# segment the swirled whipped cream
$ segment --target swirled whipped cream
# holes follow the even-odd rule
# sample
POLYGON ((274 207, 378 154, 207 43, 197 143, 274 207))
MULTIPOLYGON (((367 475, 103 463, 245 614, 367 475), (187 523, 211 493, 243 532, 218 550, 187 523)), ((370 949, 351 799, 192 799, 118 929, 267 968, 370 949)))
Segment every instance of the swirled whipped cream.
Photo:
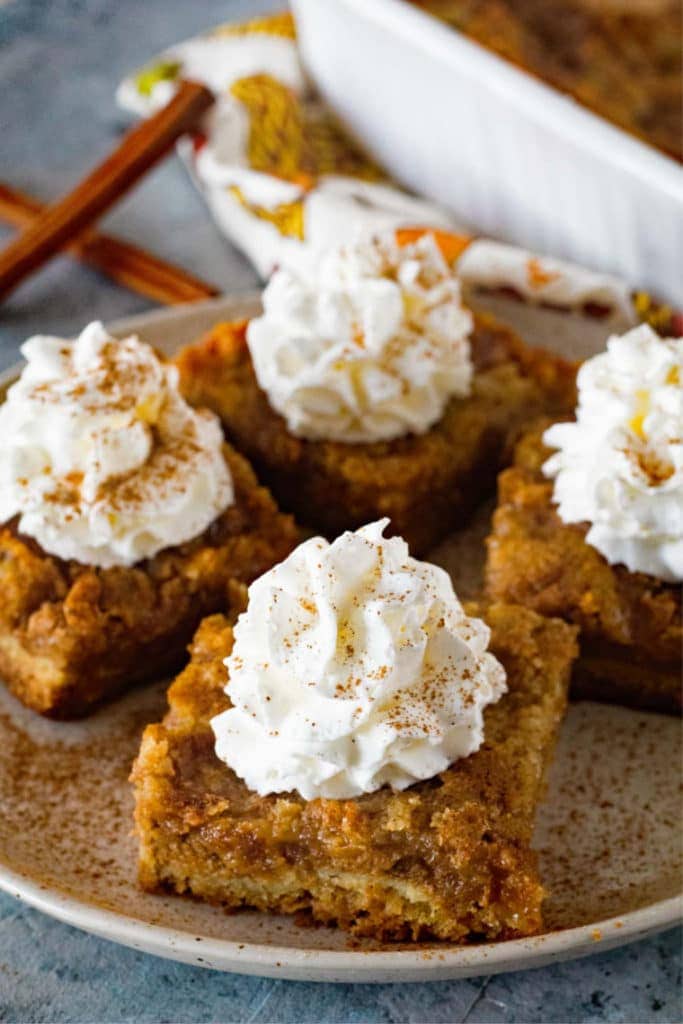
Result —
POLYGON ((357 443, 387 440, 411 433, 425 433, 442 415, 449 398, 469 394, 472 374, 469 338, 472 316, 461 304, 459 283, 445 262, 433 238, 429 234, 413 244, 400 248, 392 236, 329 253, 305 274, 292 268, 277 270, 264 292, 264 314, 250 322, 247 339, 258 382, 275 410, 283 415, 291 432, 303 438, 357 443))
POLYGON ((332 545, 318 536, 298 546, 289 557, 250 585, 248 608, 236 624, 233 652, 226 661, 229 675, 226 691, 233 706, 212 720, 217 755, 259 795, 296 790, 305 798, 352 798, 387 785, 399 790, 442 771, 455 760, 475 752, 483 741, 483 710, 506 690, 505 670, 487 648, 491 632, 481 620, 466 616, 444 569, 412 558, 402 538, 383 538, 387 518, 341 536, 332 545))
POLYGON ((198 535, 233 501, 232 480, 222 452, 222 436, 218 421, 211 413, 191 409, 177 390, 177 369, 161 362, 151 347, 132 337, 119 341, 111 337, 99 322, 93 322, 72 342, 49 336, 34 336, 21 347, 27 364, 0 411, 0 523, 18 516, 18 530, 36 540, 44 550, 56 556, 98 566, 130 565, 198 535))
POLYGON ((586 538, 611 564, 622 563, 631 571, 640 571, 670 582, 683 581, 683 338, 661 339, 649 326, 642 325, 621 336, 610 337, 606 351, 583 364, 578 375, 579 400, 575 422, 554 425, 543 435, 547 446, 558 449, 544 465, 545 475, 554 478, 554 496, 560 517, 566 523, 590 523, 586 538))

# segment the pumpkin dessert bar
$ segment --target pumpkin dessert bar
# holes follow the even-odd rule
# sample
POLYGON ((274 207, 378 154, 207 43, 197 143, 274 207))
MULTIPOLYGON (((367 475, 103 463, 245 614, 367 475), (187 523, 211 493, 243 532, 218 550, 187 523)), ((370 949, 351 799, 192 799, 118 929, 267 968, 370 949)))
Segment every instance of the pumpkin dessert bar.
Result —
POLYGON ((192 405, 209 407, 221 418, 228 440, 252 462, 260 478, 269 486, 281 507, 295 514, 299 521, 330 537, 387 515, 391 521, 391 532, 403 536, 415 554, 424 554, 450 531, 464 525, 472 511, 495 490, 495 479, 522 425, 544 412, 567 412, 575 402, 575 368, 555 355, 526 346, 511 330, 487 315, 476 315, 470 341, 474 370, 472 392, 467 398, 452 398, 440 420, 424 434, 411 434, 388 441, 361 444, 326 440, 309 440, 294 436, 258 385, 246 340, 247 321, 218 324, 203 338, 181 351, 177 358, 181 390, 192 405))
POLYGON ((543 779, 565 708, 570 669, 576 650, 574 628, 522 608, 497 604, 480 610, 492 630, 491 649, 507 670, 508 693, 485 710, 485 741, 476 753, 456 761, 438 775, 398 792, 385 787, 352 799, 304 799, 295 793, 257 795, 215 753, 211 719, 231 706, 224 690, 228 674, 223 662, 234 644, 230 618, 218 614, 205 619, 192 642, 190 663, 169 689, 169 709, 162 723, 147 726, 133 771, 141 885, 148 890, 187 894, 229 908, 249 907, 287 913, 306 912, 316 921, 335 924, 359 936, 402 940, 434 937, 454 941, 508 938, 533 934, 542 927, 541 905, 544 895, 531 842, 535 811, 543 790, 543 779))
POLYGON ((589 524, 562 522, 553 501, 553 481, 544 476, 542 468, 552 451, 542 443, 547 420, 530 430, 517 444, 514 465, 502 473, 499 480, 499 501, 488 542, 487 589, 492 599, 519 602, 542 614, 560 617, 581 627, 580 655, 574 669, 572 692, 578 698, 596 699, 675 714, 681 710, 683 622, 680 586, 640 572, 631 572, 622 564, 611 565, 596 548, 585 542, 589 524))
POLYGON ((36 541, 20 533, 15 519, 0 529, 0 674, 10 689, 26 706, 53 718, 73 718, 88 713, 97 703, 144 679, 158 677, 179 667, 191 636, 204 615, 224 607, 230 580, 251 581, 288 553, 299 538, 291 517, 280 514, 269 492, 259 485, 247 461, 226 444, 223 452, 233 480, 235 500, 200 536, 132 566, 98 567, 58 558, 44 551, 36 541))

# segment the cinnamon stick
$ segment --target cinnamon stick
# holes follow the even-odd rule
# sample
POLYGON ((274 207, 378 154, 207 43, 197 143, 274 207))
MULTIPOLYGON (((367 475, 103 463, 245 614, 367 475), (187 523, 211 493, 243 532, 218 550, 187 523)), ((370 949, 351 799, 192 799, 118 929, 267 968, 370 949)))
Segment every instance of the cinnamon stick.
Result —
POLYGON ((213 103, 213 94, 199 83, 182 82, 176 94, 166 107, 128 133, 114 151, 69 194, 46 209, 44 213, 0 254, 0 298, 8 293, 28 275, 40 267, 61 248, 79 235, 110 207, 148 170, 168 152, 179 136, 196 127, 200 118, 213 103))
MULTIPOLYGON (((69 243, 66 251, 77 260, 95 268, 116 282, 146 297, 165 305, 172 305, 208 299, 220 293, 216 287, 130 243, 108 235, 88 231, 69 243)), ((35 198, 6 184, 0 183, 0 219, 19 228, 28 228, 44 210, 45 206, 35 198)))

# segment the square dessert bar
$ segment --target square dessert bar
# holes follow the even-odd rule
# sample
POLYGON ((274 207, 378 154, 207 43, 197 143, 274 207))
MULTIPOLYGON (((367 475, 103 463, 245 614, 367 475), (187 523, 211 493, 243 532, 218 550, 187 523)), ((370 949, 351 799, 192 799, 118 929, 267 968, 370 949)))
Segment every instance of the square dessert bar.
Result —
POLYGON ((225 445, 224 453, 234 480, 235 502, 197 539, 166 550, 137 566, 100 569, 62 560, 45 553, 33 540, 18 533, 13 522, 0 530, 0 676, 24 705, 53 718, 69 718, 84 715, 95 704, 138 681, 173 670, 181 663, 185 648, 203 616, 226 606, 226 596, 231 580, 250 582, 288 554, 299 540, 292 518, 279 513, 269 491, 259 486, 251 468, 241 456, 225 445))
POLYGON ((566 525, 560 520, 553 502, 553 482, 543 477, 542 466, 551 453, 541 441, 546 422, 531 430, 517 445, 514 466, 504 471, 499 478, 499 503, 488 542, 487 589, 492 599, 519 602, 543 614, 561 617, 581 627, 580 656, 574 669, 573 692, 574 696, 669 712, 681 711, 683 637, 681 588, 644 574, 631 572, 623 565, 612 565, 585 540, 587 524, 566 525))
POLYGON ((475 371, 471 396, 451 401, 440 421, 424 435, 411 435, 388 442, 364 444, 304 440, 292 435, 257 383, 246 341, 246 322, 217 324, 206 337, 182 351, 177 358, 183 394, 193 404, 210 408, 220 416, 229 440, 250 459, 283 508, 294 513, 300 521, 330 537, 388 515, 391 532, 403 536, 414 555, 424 553, 449 531, 463 524, 481 499, 495 491, 495 479, 511 437, 528 418, 546 412, 564 412, 573 407, 575 396, 575 368, 552 354, 525 346, 514 333, 488 316, 476 316, 471 345, 475 371))
POLYGON ((181 892, 232 908, 246 906, 287 913, 307 911, 316 921, 335 923, 359 935, 387 939, 433 937, 452 940, 513 937, 534 933, 540 928, 543 891, 530 843, 536 806, 543 789, 543 778, 565 708, 571 664, 576 652, 574 628, 521 608, 494 604, 483 612, 493 631, 491 648, 507 669, 509 692, 485 711, 485 742, 478 752, 453 764, 442 774, 397 793, 387 787, 352 800, 304 799, 295 793, 259 797, 216 756, 210 718, 229 707, 224 661, 234 642, 229 620, 220 614, 205 619, 194 638, 191 662, 169 689, 169 710, 162 723, 147 726, 133 772, 136 794, 136 822, 140 848, 140 880, 145 889, 181 892))

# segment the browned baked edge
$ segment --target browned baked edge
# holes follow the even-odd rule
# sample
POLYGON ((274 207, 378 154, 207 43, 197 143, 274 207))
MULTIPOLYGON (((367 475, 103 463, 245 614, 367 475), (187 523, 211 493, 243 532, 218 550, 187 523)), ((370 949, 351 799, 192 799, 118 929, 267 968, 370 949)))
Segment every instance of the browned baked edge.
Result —
POLYGON ((656 147, 678 160, 683 160, 683 130, 681 68, 682 33, 680 4, 675 0, 660 4, 591 4, 578 0, 472 0, 411 0, 425 10, 442 19, 507 60, 563 92, 631 134, 656 147))

